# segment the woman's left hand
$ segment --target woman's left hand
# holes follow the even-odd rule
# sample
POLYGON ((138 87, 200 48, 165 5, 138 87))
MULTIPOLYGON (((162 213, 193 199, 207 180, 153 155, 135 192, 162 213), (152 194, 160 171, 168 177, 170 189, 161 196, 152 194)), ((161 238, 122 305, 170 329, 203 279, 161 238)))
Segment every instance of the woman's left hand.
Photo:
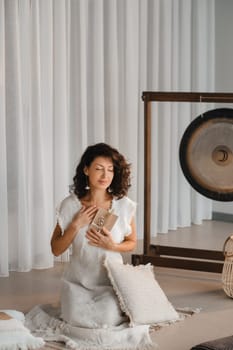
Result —
POLYGON ((109 250, 114 250, 115 245, 115 241, 114 243, 110 230, 109 232, 104 226, 101 231, 102 232, 98 232, 96 229, 92 228, 86 232, 86 238, 89 240, 89 244, 93 246, 100 247, 109 250))

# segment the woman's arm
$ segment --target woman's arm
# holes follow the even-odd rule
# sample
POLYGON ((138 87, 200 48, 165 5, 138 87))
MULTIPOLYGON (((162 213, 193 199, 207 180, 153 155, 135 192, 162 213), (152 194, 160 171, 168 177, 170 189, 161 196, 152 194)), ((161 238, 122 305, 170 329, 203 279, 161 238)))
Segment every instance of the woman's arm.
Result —
POLYGON ((66 229, 63 234, 61 228, 57 222, 57 224, 53 232, 53 234, 51 240, 51 245, 52 253, 56 256, 58 256, 65 252, 66 250, 71 244, 81 228, 84 226, 89 224, 93 218, 96 212, 96 206, 92 206, 87 208, 86 207, 82 207, 73 218, 71 222, 66 229))
POLYGON ((117 252, 128 252, 133 250, 136 248, 137 240, 136 227, 134 218, 133 218, 130 225, 131 227, 131 234, 125 237, 124 241, 120 243, 116 243, 113 239, 111 233, 107 229, 103 227, 103 231, 102 233, 98 232, 94 229, 89 230, 86 235, 87 239, 89 240, 89 244, 95 246, 103 248, 109 250, 117 252))
POLYGON ((58 256, 65 252, 68 247, 70 246, 79 230, 78 226, 72 225, 72 222, 64 232, 62 235, 62 231, 58 223, 57 224, 53 232, 53 234, 51 240, 51 247, 52 253, 56 256, 58 256))

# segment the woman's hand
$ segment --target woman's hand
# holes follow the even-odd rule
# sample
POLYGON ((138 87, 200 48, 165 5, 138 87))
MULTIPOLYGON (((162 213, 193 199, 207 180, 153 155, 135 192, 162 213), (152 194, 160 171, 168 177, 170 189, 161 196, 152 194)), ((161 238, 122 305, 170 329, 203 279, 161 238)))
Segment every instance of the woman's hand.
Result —
POLYGON ((110 230, 109 232, 104 226, 101 231, 102 232, 98 232, 96 229, 92 228, 88 230, 86 234, 86 238, 89 240, 89 244, 93 246, 100 247, 109 250, 114 250, 115 245, 115 241, 114 243, 110 230))
POLYGON ((52 251, 55 256, 59 256, 61 254, 68 248, 75 238, 79 231, 82 227, 89 224, 92 220, 95 215, 97 210, 96 206, 87 207, 83 206, 75 215, 73 218, 72 222, 70 223, 62 235, 62 231, 61 228, 58 223, 54 230, 51 240, 51 245, 52 251))
POLYGON ((133 251, 136 247, 137 240, 135 224, 134 217, 131 222, 131 233, 124 237, 124 240, 120 243, 116 243, 113 239, 110 231, 109 231, 104 227, 103 227, 101 232, 99 232, 94 228, 90 228, 87 232, 85 237, 89 240, 89 244, 93 246, 99 247, 116 252, 121 252, 119 253, 133 251))
POLYGON ((74 225, 80 229, 81 228, 89 224, 93 219, 97 211, 97 209, 95 205, 93 206, 88 207, 82 206, 81 208, 74 216, 71 224, 74 225))

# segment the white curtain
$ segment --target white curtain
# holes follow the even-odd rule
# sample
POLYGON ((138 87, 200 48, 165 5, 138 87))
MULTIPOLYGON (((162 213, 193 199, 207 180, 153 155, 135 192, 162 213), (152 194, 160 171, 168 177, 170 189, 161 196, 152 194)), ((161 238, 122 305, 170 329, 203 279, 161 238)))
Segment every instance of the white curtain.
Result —
MULTIPOLYGON (((188 90, 213 90, 214 48, 214 2, 210 0, 12 0, 0 0, 0 212, 1 232, 0 255, 0 276, 7 276, 11 270, 27 271, 33 268, 47 268, 53 266, 53 258, 50 251, 50 238, 55 222, 55 207, 68 192, 75 168, 81 154, 88 144, 103 141, 110 143, 124 153, 132 164, 133 184, 130 196, 138 202, 138 235, 143 236, 143 107, 141 96, 142 90, 188 90)), ((182 132, 195 114, 190 106, 167 106, 158 107, 162 116, 155 114, 153 129, 154 155, 153 162, 154 180, 152 198, 154 209, 153 234, 210 218, 212 204, 197 194, 191 194, 191 190, 180 171, 175 154, 182 132)))
MULTIPOLYGON (((215 52, 214 41, 214 4, 210 1, 199 1, 183 0, 173 1, 166 0, 148 2, 148 12, 151 18, 148 23, 151 39, 148 51, 150 62, 148 66, 148 90, 163 91, 214 91, 214 58, 215 52)), ((203 219, 212 219, 212 202, 194 191, 184 179, 179 163, 179 143, 186 128, 194 118, 211 108, 212 104, 205 104, 201 103, 152 103, 152 197, 151 201, 153 213, 151 220, 152 226, 152 234, 165 233, 169 230, 190 225, 190 223, 201 224, 203 219)))

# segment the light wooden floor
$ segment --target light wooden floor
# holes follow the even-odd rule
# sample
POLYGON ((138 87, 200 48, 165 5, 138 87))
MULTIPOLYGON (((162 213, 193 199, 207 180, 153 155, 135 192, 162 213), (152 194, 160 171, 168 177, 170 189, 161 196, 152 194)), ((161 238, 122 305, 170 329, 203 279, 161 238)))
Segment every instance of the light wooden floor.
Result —
MULTIPOLYGON (((54 269, 38 270, 34 270, 27 273, 11 272, 9 277, 4 277, 0 278, 0 308, 18 308, 19 310, 26 311, 30 309, 34 305, 40 303, 46 303, 57 302, 59 299, 60 281, 65 265, 61 263, 56 263, 54 269)), ((160 234, 152 239, 152 243, 166 245, 185 247, 201 248, 205 249, 222 250, 225 240, 233 231, 233 223, 229 223, 217 221, 204 221, 203 225, 192 225, 191 227, 181 228, 175 231, 171 231, 167 234, 160 234)), ((136 253, 143 253, 143 241, 139 240, 136 253)), ((123 254, 125 262, 131 262, 131 254, 123 254)), ((165 283, 168 294, 171 288, 165 283)), ((196 275, 200 275, 197 271, 196 275)))
POLYGON ((182 247, 217 250, 222 250, 225 241, 227 237, 233 234, 233 223, 217 221, 207 220, 201 225, 193 225, 190 227, 180 228, 177 230, 171 231, 167 234, 160 234, 156 237, 152 239, 153 243, 164 245, 168 245, 182 247))

